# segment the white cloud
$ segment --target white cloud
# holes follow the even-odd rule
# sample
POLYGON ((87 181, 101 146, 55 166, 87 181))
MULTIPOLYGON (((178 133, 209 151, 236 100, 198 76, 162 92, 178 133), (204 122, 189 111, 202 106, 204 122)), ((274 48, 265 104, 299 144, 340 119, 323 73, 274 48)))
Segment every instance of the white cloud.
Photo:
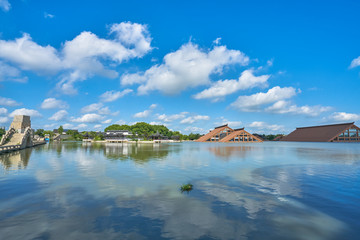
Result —
POLYGON ((231 104, 231 106, 239 110, 244 111, 259 111, 261 106, 285 99, 291 98, 292 97, 296 95, 296 89, 295 89, 291 87, 286 87, 282 88, 278 86, 277 86, 270 89, 265 93, 262 92, 258 93, 248 96, 239 96, 236 101, 231 104))
POLYGON ((49 45, 44 47, 39 45, 32 40, 29 34, 24 33, 22 37, 11 41, 0 40, 0 58, 6 59, 6 60, 15 64, 20 68, 24 70, 29 70, 41 73, 41 74, 48 73, 54 73, 58 71, 62 68, 62 63, 60 59, 57 55, 57 50, 49 45))
POLYGON ((256 87, 268 87, 267 81, 271 75, 267 75, 255 76, 253 74, 253 70, 244 70, 238 80, 221 80, 213 83, 210 88, 206 89, 201 92, 194 95, 194 99, 201 99, 210 98, 214 101, 219 100, 225 96, 236 92, 240 90, 250 89, 256 87))
POLYGON ((61 110, 57 112, 50 117, 49 120, 59 121, 64 120, 67 118, 68 112, 65 110, 61 110))
POLYGON ((191 124, 197 121, 204 120, 209 120, 210 118, 209 116, 203 115, 194 115, 196 116, 191 116, 184 119, 180 121, 180 123, 185 124, 191 124))
POLYGON ((335 112, 329 116, 328 119, 336 122, 350 122, 355 121, 353 122, 360 120, 360 114, 349 113, 343 112, 335 112))
POLYGON ((102 122, 104 124, 110 124, 112 121, 112 119, 108 119, 102 122))
POLYGON ((99 114, 107 115, 111 114, 111 112, 109 108, 104 106, 102 103, 96 103, 85 106, 81 109, 81 113, 88 113, 97 112, 99 114))
POLYGON ((125 125, 126 123, 127 122, 123 120, 119 120, 114 123, 120 125, 125 125))
POLYGON ((100 38, 93 33, 84 31, 70 41, 65 41, 62 48, 58 50, 51 46, 42 46, 33 41, 29 34, 25 33, 22 37, 14 40, 0 40, 0 58, 15 65, 23 70, 33 71, 39 74, 55 74, 61 72, 60 80, 57 84, 57 88, 65 94, 75 94, 77 91, 74 86, 75 82, 85 80, 96 75, 110 78, 114 78, 118 76, 117 72, 111 68, 123 62, 133 58, 138 58, 143 56, 153 48, 150 47, 151 39, 146 26, 140 24, 128 22, 124 22, 119 24, 114 24, 110 26, 109 31, 111 39, 100 38))
POLYGON ((63 128, 66 129, 71 129, 75 126, 73 124, 67 123, 63 125, 63 128))
POLYGON ((44 18, 50 18, 50 19, 55 17, 55 15, 45 12, 44 13, 44 18))
POLYGON ((0 106, 7 106, 12 107, 21 105, 21 104, 12 99, 3 97, 0 97, 0 106))
POLYGON ((63 77, 63 78, 58 84, 59 89, 68 94, 72 94, 77 93, 73 86, 75 82, 84 80, 94 75, 98 75, 113 79, 119 75, 115 70, 107 69, 101 61, 103 58, 116 64, 120 64, 124 61, 134 58, 141 57, 151 50, 150 44, 151 40, 146 26, 140 24, 128 22, 122 22, 124 23, 110 25, 110 34, 114 35, 115 39, 103 39, 90 32, 83 32, 72 40, 65 42, 63 50, 65 67, 73 70, 72 72, 63 77))
POLYGON ((22 77, 21 74, 20 70, 2 62, 1 60, 0 62, 0 81, 10 81, 24 83, 28 81, 28 78, 26 77, 22 77))
POLYGON ((188 113, 189 112, 180 112, 182 113, 169 115, 163 114, 159 115, 158 114, 157 119, 164 122, 170 122, 181 119, 185 118, 188 113))
POLYGON ((93 126, 95 127, 94 128, 98 129, 102 127, 102 125, 101 124, 97 124, 93 126))
POLYGON ((157 106, 157 104, 151 104, 149 107, 149 109, 142 111, 144 112, 139 112, 133 115, 134 118, 147 118, 157 106))
POLYGON ((12 112, 12 113, 8 116, 13 117, 16 115, 25 115, 33 117, 40 117, 42 116, 37 110, 22 108, 21 109, 17 109, 12 112))
POLYGON ((133 115, 134 118, 145 118, 149 116, 151 112, 150 110, 146 110, 142 112, 139 112, 133 115))
POLYGON ((274 132, 283 131, 284 131, 284 126, 282 125, 272 124, 272 125, 265 122, 259 121, 254 121, 248 126, 254 129, 261 130, 266 130, 274 132))
POLYGON ((10 120, 8 117, 0 117, 0 124, 8 123, 10 120))
POLYGON ((223 117, 220 117, 220 120, 222 121, 214 123, 217 125, 223 125, 227 124, 231 127, 233 128, 240 127, 244 124, 240 121, 231 121, 223 117))
POLYGON ((104 118, 104 117, 98 114, 94 113, 88 113, 90 114, 86 114, 78 118, 74 118, 70 121, 74 122, 89 123, 94 123, 101 122, 104 118))
POLYGON ((314 106, 307 106, 309 105, 301 106, 293 105, 289 102, 287 101, 281 100, 276 102, 272 105, 265 109, 267 111, 273 113, 285 114, 286 113, 298 114, 312 116, 317 116, 324 112, 329 111, 333 108, 329 107, 326 107, 318 105, 314 106))
POLYGON ((0 115, 4 115, 7 114, 8 110, 5 108, 0 108, 0 115))
POLYGON ((165 94, 170 95, 176 94, 188 88, 196 87, 201 85, 205 85, 210 83, 209 75, 213 73, 221 73, 224 67, 231 64, 248 65, 249 59, 245 54, 240 51, 227 49, 226 46, 214 46, 214 48, 210 50, 203 50, 199 48, 199 46, 190 42, 183 45, 180 49, 165 56, 163 64, 155 65, 143 73, 127 74, 123 75, 121 81, 122 85, 127 85, 137 83, 141 84, 138 89, 138 94, 146 94, 150 91, 157 90, 165 94))
POLYGON ((11 6, 8 0, 0 0, 0 8, 4 11, 6 12, 10 10, 11 6))
POLYGON ((46 124, 44 125, 44 129, 51 129, 57 126, 57 123, 53 123, 51 124, 46 124))
POLYGON ((65 102, 61 100, 58 100, 54 98, 49 98, 45 99, 41 105, 41 108, 44 109, 48 109, 63 108, 67 108, 68 106, 69 105, 65 102))
POLYGON ((131 89, 126 89, 122 91, 117 91, 111 90, 113 91, 108 91, 100 95, 100 100, 104 102, 112 102, 124 96, 129 93, 133 92, 133 90, 131 89))
POLYGON ((75 129, 82 129, 82 130, 87 127, 87 125, 82 123, 83 124, 80 124, 76 126, 75 125, 75 129))
POLYGON ((190 133, 198 133, 203 134, 201 133, 206 133, 207 131, 202 128, 198 127, 188 126, 190 127, 186 127, 185 130, 184 128, 185 132, 190 133))
POLYGON ((349 68, 354 68, 360 66, 360 56, 356 58, 352 60, 352 61, 349 68))

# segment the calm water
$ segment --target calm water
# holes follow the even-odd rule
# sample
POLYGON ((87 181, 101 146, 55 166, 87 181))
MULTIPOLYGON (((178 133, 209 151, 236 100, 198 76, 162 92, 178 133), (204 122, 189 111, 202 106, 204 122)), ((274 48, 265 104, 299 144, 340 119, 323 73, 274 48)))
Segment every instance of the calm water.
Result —
POLYGON ((0 156, 0 239, 275 239, 360 239, 360 144, 324 143, 297 143, 269 142, 242 145, 230 144, 187 143, 152 145, 131 145, 103 144, 93 145, 77 143, 50 144, 10 154, 0 156), (187 194, 179 191, 180 185, 188 182, 194 184, 194 190, 187 194))

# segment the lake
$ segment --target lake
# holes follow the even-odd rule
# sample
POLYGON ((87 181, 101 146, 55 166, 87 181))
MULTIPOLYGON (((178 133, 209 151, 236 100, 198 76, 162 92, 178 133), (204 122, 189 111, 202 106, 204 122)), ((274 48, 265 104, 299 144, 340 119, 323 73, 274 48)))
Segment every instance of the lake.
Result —
POLYGON ((360 143, 310 143, 272 142, 239 144, 231 143, 196 143, 192 142, 161 144, 87 144, 78 142, 53 143, 0 156, 0 239, 194 239, 348 239, 360 239, 360 143), (189 192, 180 192, 180 185, 193 183, 193 190, 189 192))

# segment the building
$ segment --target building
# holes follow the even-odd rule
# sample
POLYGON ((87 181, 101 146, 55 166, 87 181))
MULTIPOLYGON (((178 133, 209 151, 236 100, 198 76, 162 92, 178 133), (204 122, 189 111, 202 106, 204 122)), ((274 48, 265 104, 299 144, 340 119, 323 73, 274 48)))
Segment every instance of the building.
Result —
POLYGON ((262 140, 256 136, 253 135, 244 130, 244 128, 234 129, 230 128, 227 123, 226 125, 219 126, 214 129, 207 134, 199 138, 196 142, 262 142, 262 140))
POLYGON ((347 123, 328 125, 305 127, 296 128, 296 130, 292 132, 288 135, 282 138, 280 141, 287 141, 310 142, 360 142, 360 128, 353 123, 347 123))
POLYGON ((127 130, 110 130, 108 131, 103 133, 104 139, 108 142, 112 142, 127 141, 131 140, 135 135, 133 135, 133 133, 127 130))

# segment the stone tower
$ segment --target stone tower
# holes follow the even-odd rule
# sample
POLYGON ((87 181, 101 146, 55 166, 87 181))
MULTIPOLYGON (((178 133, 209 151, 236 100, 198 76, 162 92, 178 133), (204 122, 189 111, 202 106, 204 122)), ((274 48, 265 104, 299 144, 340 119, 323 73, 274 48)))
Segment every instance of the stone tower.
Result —
POLYGON ((18 133, 23 133, 25 130, 25 128, 30 127, 31 129, 31 125, 30 116, 22 115, 17 115, 15 116, 14 117, 12 124, 11 122, 10 128, 14 128, 18 133))

